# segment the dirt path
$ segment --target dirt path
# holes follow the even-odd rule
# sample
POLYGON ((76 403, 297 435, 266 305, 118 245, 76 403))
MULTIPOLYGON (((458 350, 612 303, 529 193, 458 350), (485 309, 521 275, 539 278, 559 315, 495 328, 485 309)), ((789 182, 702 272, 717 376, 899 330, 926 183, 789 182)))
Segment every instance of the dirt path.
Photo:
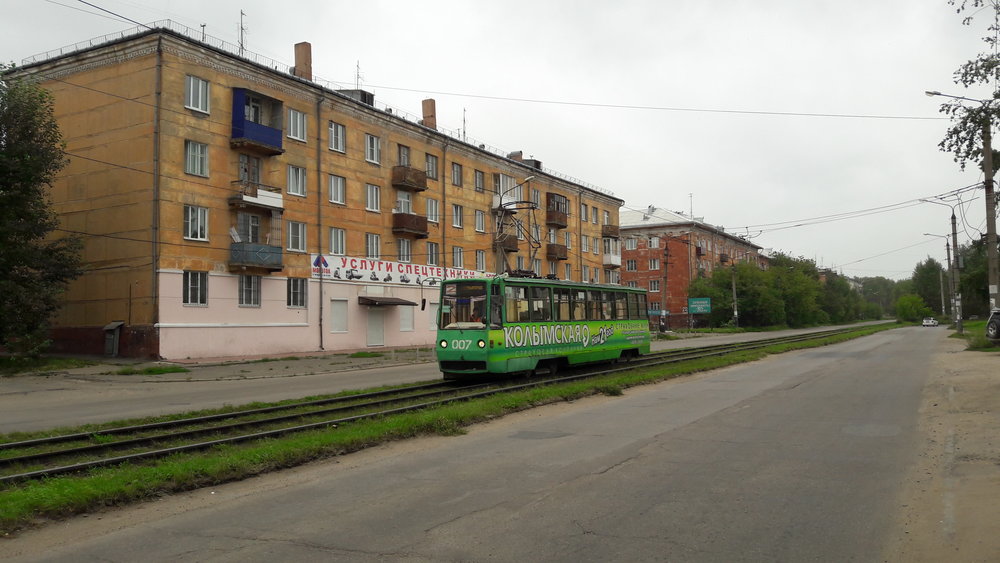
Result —
POLYGON ((1000 561, 1000 352, 964 352, 964 342, 951 339, 946 345, 946 352, 938 356, 923 394, 920 429, 924 443, 919 459, 906 482, 900 500, 900 514, 895 535, 888 548, 884 559, 895 562, 952 562, 1000 561))

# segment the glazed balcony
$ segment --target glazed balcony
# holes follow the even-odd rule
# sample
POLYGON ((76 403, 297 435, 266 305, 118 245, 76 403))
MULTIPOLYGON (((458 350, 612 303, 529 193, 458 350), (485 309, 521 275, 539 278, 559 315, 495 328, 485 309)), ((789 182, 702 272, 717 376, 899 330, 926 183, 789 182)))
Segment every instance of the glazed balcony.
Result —
POLYGON ((568 258, 568 251, 566 246, 561 244, 548 243, 546 247, 546 257, 548 261, 567 260, 568 258))
POLYGON ((274 271, 283 269, 282 247, 256 243, 234 242, 231 244, 229 266, 230 270, 242 270, 247 268, 274 271))
POLYGON ((620 238, 620 227, 617 225, 602 225, 602 237, 613 238, 620 238))
POLYGON ((616 269, 621 267, 622 261, 620 255, 612 254, 603 254, 603 267, 610 269, 616 269))
POLYGON ((392 215, 392 230, 393 234, 404 237, 410 237, 418 239, 429 238, 427 217, 408 213, 402 213, 394 212, 392 215))
POLYGON ((427 176, 425 171, 406 166, 394 166, 392 169, 392 186, 396 188, 413 192, 420 192, 428 189, 427 182, 427 176))
POLYGON ((254 206, 269 209, 283 209, 283 196, 280 188, 246 180, 236 180, 230 183, 235 189, 237 193, 229 198, 230 206, 239 207, 254 206))

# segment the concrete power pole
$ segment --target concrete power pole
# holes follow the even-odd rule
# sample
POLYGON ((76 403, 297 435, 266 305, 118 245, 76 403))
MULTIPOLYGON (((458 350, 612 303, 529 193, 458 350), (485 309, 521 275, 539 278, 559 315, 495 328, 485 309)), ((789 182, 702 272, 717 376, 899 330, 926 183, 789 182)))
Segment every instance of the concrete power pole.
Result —
POLYGON ((1000 270, 998 270, 998 257, 996 223, 996 202, 993 181, 994 169, 993 171, 991 140, 991 119, 987 113, 987 120, 983 127, 983 156, 985 180, 986 215, 986 226, 987 232, 986 236, 988 271, 989 297, 991 309, 998 307, 998 293, 1000 293, 1000 270))

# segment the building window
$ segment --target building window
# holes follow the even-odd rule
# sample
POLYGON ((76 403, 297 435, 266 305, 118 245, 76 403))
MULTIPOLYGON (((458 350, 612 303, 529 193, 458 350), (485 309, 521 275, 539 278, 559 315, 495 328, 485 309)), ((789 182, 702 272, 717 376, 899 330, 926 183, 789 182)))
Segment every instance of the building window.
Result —
POLYGON ((453 214, 453 221, 452 226, 458 228, 463 228, 463 216, 464 210, 463 206, 456 204, 452 204, 453 214))
POLYGON ((519 270, 523 270, 524 268, 524 257, 522 256, 517 256, 516 259, 516 269, 519 270))
POLYGON ((660 240, 659 237, 649 237, 648 241, 647 248, 652 249, 659 248, 659 244, 660 240))
POLYGON ((376 164, 380 164, 380 157, 381 150, 379 137, 369 134, 365 134, 366 142, 366 161, 376 164))
POLYGON ((288 165, 287 191, 291 195, 306 196, 306 170, 305 168, 292 165, 288 165))
POLYGON ((295 308, 306 308, 307 282, 307 278, 289 278, 287 281, 287 306, 295 308))
POLYGON ((344 204, 346 203, 346 180, 344 177, 333 175, 329 175, 329 200, 331 203, 344 204))
POLYGON ((540 190, 532 188, 531 193, 531 199, 532 203, 536 206, 536 208, 541 206, 541 194, 540 190))
POLYGON ((207 290, 208 272, 183 271, 183 305, 207 305, 207 290))
POLYGON ((637 271, 637 260, 626 260, 626 271, 637 271))
POLYGON ((261 303, 261 290, 260 286, 261 282, 261 276, 249 275, 239 275, 239 305, 246 307, 259 307, 261 303))
POLYGON ((348 301, 345 299, 333 299, 331 302, 331 332, 344 333, 348 333, 348 301))
POLYGON ((427 256, 427 265, 439 265, 439 244, 432 242, 426 242, 427 256))
POLYGON ((380 187, 372 184, 366 184, 366 210, 376 212, 380 212, 381 208, 380 197, 380 187))
POLYGON ((649 270, 654 271, 658 271, 660 268, 660 261, 658 258, 654 258, 649 260, 649 270))
POLYGON ((287 248, 289 251, 306 252, 306 224, 300 222, 288 221, 288 246, 287 248))
POLYGON ((485 232, 485 212, 481 210, 475 210, 475 230, 478 232, 485 232))
POLYGON ((610 225, 610 212, 606 210, 604 211, 603 212, 603 225, 610 225))
POLYGON ((399 312, 400 326, 400 332, 412 332, 414 329, 414 311, 415 307, 406 306, 397 308, 399 312))
POLYGON ((207 231, 208 221, 208 209, 204 207, 184 205, 184 239, 208 241, 207 231))
POLYGON ((440 215, 439 204, 438 200, 432 199, 428 199, 426 202, 426 213, 428 222, 438 223, 440 215))
POLYGON ((532 225, 531 229, 532 235, 532 240, 539 242, 541 241, 541 234, 540 227, 537 223, 532 225))
POLYGON ((346 151, 346 129, 344 125, 331 121, 329 123, 329 149, 335 151, 343 153, 346 151))
POLYGON ((658 280, 649 280, 649 291, 654 292, 659 292, 660 290, 660 281, 658 280))
POLYGON ((588 282, 589 280, 590 270, 589 266, 585 265, 581 266, 581 281, 584 282, 588 282))
POLYGON ((330 241, 329 250, 331 255, 346 255, 346 233, 345 229, 332 227, 330 229, 330 241))
POLYGON ((185 141, 185 172, 189 174, 205 177, 209 176, 208 165, 208 145, 192 141, 185 141))
POLYGON ((398 238, 396 240, 398 253, 397 254, 398 261, 404 263, 409 263, 412 259, 412 242, 410 239, 398 238))
POLYGON ((596 207, 592 207, 591 212, 591 219, 593 224, 598 224, 598 210, 596 207))
POLYGON ((598 237, 594 236, 593 238, 592 236, 592 250, 593 254, 598 255, 600 251, 600 248, 599 241, 598 237))
POLYGON ((453 254, 452 267, 457 268, 464 268, 464 255, 463 248, 455 246, 453 249, 453 254))
POLYGON ((462 187, 463 183, 463 168, 461 164, 452 162, 452 176, 451 181, 454 186, 462 187))
POLYGON ((558 263, 555 261, 548 261, 548 274, 553 276, 557 276, 557 271, 558 263))
POLYGON ((572 233, 568 232, 564 233, 565 246, 566 246, 568 250, 572 249, 572 233))
POLYGON ((586 204, 582 203, 580 204, 581 212, 581 219, 584 223, 588 221, 588 207, 586 204))
POLYGON ((534 271, 536 275, 542 275, 541 266, 542 262, 540 261, 542 260, 537 258, 533 260, 533 271, 534 271))
POLYGON ((289 108, 289 124, 288 137, 297 140, 305 142, 307 133, 306 128, 306 114, 297 110, 289 108))
POLYGON ((403 145, 398 145, 398 165, 403 166, 410 166, 410 147, 403 145))
POLYGON ((476 263, 475 267, 477 271, 486 271, 486 250, 476 250, 476 258, 475 256, 476 263))
POLYGON ((631 237, 625 239, 625 250, 637 250, 637 239, 631 237))
POLYGON ((626 284, 627 287, 633 288, 637 288, 638 286, 637 282, 635 281, 628 281, 626 284))
POLYGON ((568 263, 566 263, 564 268, 565 270, 565 274, 564 279, 567 280, 571 280, 572 276, 572 265, 568 263))
POLYGON ((394 212, 398 213, 413 214, 412 197, 412 193, 404 190, 396 190, 396 200, 394 212))
POLYGON ((474 176, 475 192, 484 192, 484 172, 479 170, 474 170, 474 176))
POLYGON ((371 233, 366 233, 365 238, 365 257, 371 259, 380 259, 380 249, 381 243, 379 234, 371 233))
POLYGON ((438 157, 430 154, 426 154, 425 165, 426 174, 428 179, 438 179, 438 157))
POLYGON ((189 75, 186 76, 185 101, 185 107, 194 110, 205 113, 209 113, 210 109, 210 91, 209 82, 200 78, 189 75))
POLYGON ((584 253, 589 252, 589 237, 585 235, 584 235, 582 236, 581 237, 581 251, 584 253))

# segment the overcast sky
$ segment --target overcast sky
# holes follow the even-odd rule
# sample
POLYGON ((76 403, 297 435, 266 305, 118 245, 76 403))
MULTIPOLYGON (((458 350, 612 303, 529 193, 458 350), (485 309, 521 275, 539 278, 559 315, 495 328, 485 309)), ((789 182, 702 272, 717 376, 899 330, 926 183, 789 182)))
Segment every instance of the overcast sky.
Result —
MULTIPOLYGON (((766 248, 808 258, 850 276, 909 277, 915 265, 929 256, 945 263, 944 241, 922 233, 949 233, 950 208, 916 201, 983 181, 979 170, 964 171, 937 147, 949 123, 937 112, 940 99, 924 96, 925 89, 970 96, 952 83, 953 70, 986 48, 981 39, 992 15, 986 10, 968 27, 945 0, 748 0, 538 1, 529 2, 341 0, 243 1, 215 0, 55 0, 0 0, 5 16, 0 22, 1 59, 19 63, 26 57, 135 26, 92 7, 97 6, 142 23, 168 19, 236 44, 242 8, 246 49, 292 65, 294 43, 312 43, 314 75, 352 87, 360 70, 362 88, 375 93, 376 101, 418 115, 423 97, 436 98, 439 126, 459 130, 464 126, 470 139, 541 160, 544 166, 611 191, 633 210, 652 206, 693 214, 766 248), (867 210, 876 212, 847 219, 823 220, 867 210)), ((965 191, 959 210, 959 242, 963 243, 985 231, 983 190, 965 191)))

